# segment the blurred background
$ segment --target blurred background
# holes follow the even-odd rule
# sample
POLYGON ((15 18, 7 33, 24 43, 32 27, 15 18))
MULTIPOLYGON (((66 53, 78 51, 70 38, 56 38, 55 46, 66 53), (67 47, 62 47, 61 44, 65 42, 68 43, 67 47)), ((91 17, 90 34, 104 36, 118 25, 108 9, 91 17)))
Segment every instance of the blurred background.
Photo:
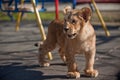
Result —
MULTIPOLYGON (((112 22, 118 24, 119 24, 120 20, 120 16, 119 18, 120 12, 120 1, 118 0, 95 0, 97 4, 97 6, 101 13, 105 22, 107 23, 111 23, 112 22)), ((89 7, 91 8, 93 12, 92 19, 91 18, 92 23, 98 23, 99 21, 99 20, 95 12, 94 6, 93 5, 91 1, 92 0, 66 0, 68 1, 64 0, 59 0, 58 11, 59 9, 59 18, 62 19, 63 17, 62 11, 63 9, 66 5, 70 5, 74 8, 80 9, 81 8, 85 6, 89 7)), ((36 0, 37 2, 37 6, 40 11, 41 19, 44 20, 51 20, 55 19, 55 4, 54 0, 36 0)), ((0 21, 4 21, 4 20, 8 21, 12 21, 13 19, 16 20, 17 16, 17 10, 12 12, 12 10, 10 13, 10 8, 14 10, 15 8, 15 4, 14 0, 1 0, 3 1, 1 5, 0 17, 0 21), (10 4, 10 1, 14 1, 12 2, 10 4), (9 11, 4 11, 7 10, 9 11)), ((33 12, 24 12, 24 15, 22 16, 22 20, 35 20, 35 17, 33 12)), ((30 2, 30 0, 25 0, 25 4, 21 6, 26 7, 27 7, 28 10, 31 10, 29 9, 33 7, 32 6, 30 2)), ((21 1, 17 0, 18 4, 17 2, 18 5, 18 7, 20 2, 21 1)))
POLYGON ((35 47, 34 44, 42 40, 43 40, 39 29, 41 25, 36 23, 41 20, 45 33, 47 33, 47 29, 50 22, 55 19, 63 19, 63 12, 62 12, 65 6, 69 5, 73 8, 77 9, 81 9, 83 7, 90 7, 92 11, 91 23, 92 23, 96 32, 96 36, 97 38, 96 42, 97 48, 95 60, 95 67, 99 72, 99 76, 96 78, 92 78, 84 76, 84 72, 85 60, 83 56, 84 55, 77 55, 76 57, 76 61, 78 66, 78 70, 81 72, 81 76, 80 80, 120 80, 120 0, 0 0, 0 80, 76 80, 74 79, 70 79, 66 78, 67 67, 65 65, 60 58, 56 48, 52 53, 53 58, 54 59, 50 61, 51 65, 50 67, 42 68, 39 65, 37 56, 38 54, 38 47, 35 47), (101 14, 104 22, 107 27, 109 32, 110 32, 110 36, 109 37, 105 35, 105 32, 100 21, 95 8, 92 1, 96 2, 97 7, 101 14), (36 1, 35 6, 38 11, 39 11, 36 19, 36 16, 34 12, 33 5, 32 5, 34 1, 36 1))

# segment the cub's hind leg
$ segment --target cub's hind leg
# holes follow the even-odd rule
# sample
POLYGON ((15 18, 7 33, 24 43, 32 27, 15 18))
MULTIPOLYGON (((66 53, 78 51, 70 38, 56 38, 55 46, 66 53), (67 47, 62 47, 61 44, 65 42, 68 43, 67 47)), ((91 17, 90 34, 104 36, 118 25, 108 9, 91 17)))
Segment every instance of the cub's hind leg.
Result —
POLYGON ((60 48, 59 50, 59 54, 64 63, 66 64, 66 60, 65 53, 63 48, 60 48))
POLYGON ((43 44, 40 44, 39 50, 38 59, 40 66, 45 66, 43 67, 48 66, 50 65, 47 59, 46 58, 47 53, 53 50, 54 48, 55 50, 56 44, 55 42, 51 43, 50 42, 46 40, 45 42, 44 40, 43 44))
POLYGON ((55 49, 57 41, 56 38, 55 33, 51 32, 53 31, 51 27, 50 29, 51 26, 49 26, 47 38, 43 43, 44 44, 40 44, 39 49, 38 59, 41 66, 49 66, 49 64, 45 57, 46 56, 48 52, 53 51, 51 50, 55 49))

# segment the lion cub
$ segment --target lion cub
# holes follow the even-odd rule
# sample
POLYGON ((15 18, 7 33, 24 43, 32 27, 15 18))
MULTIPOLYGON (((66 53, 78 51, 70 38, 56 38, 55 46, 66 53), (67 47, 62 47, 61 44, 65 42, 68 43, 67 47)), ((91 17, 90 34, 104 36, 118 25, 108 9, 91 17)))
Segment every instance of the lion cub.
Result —
POLYGON ((94 30, 91 24, 90 25, 91 10, 89 8, 85 7, 81 9, 70 9, 72 8, 68 6, 64 8, 64 19, 63 21, 57 20, 52 21, 49 25, 48 30, 47 38, 41 45, 40 43, 39 52, 39 62, 41 66, 49 66, 49 64, 45 58, 45 55, 52 50, 56 48, 57 45, 59 45, 59 53, 63 61, 67 64, 68 70, 67 77, 72 77, 79 78, 80 76, 80 74, 78 70, 77 71, 77 66, 75 62, 75 54, 79 54, 84 53, 86 60, 86 64, 85 69, 84 71, 86 76, 94 77, 98 76, 98 71, 93 68, 94 63, 94 59, 96 51, 96 35, 94 30))

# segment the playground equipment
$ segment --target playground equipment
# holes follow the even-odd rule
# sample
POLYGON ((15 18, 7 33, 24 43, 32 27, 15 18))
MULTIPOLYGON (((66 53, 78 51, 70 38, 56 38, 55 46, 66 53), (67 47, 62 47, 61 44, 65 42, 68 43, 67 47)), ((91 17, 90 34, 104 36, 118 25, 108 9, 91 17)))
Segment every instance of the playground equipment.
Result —
MULTIPOLYGON (((36 0, 31 0, 33 11, 35 14, 38 25, 41 35, 43 42, 46 38, 45 33, 43 28, 41 19, 39 13, 38 9, 36 7, 36 0)), ((21 0, 20 5, 20 6, 19 8, 17 4, 15 4, 15 8, 11 10, 10 9, 6 10, 1 10, 5 12, 5 11, 14 12, 18 12, 18 16, 16 24, 16 31, 20 30, 19 29, 19 26, 22 14, 22 12, 28 12, 30 11, 26 11, 25 8, 20 8, 23 6, 24 2, 24 0, 21 0), (23 10, 22 11, 22 9, 23 9, 23 10)), ((52 60, 52 56, 50 52, 48 53, 48 57, 51 61, 52 60)), ((3 2, 0 0, 0 4, 1 3, 3 2)), ((14 3, 17 3, 17 0, 15 0, 16 2, 14 3)), ((0 6, 1 8, 1 4, 0 6)))
MULTIPOLYGON (((33 12, 33 7, 30 7, 24 6, 24 3, 22 6, 18 4, 21 4, 21 0, 0 0, 0 10, 4 12, 33 12), (7 7, 5 8, 3 7, 3 3, 4 5, 6 2, 7 6, 6 4, 7 7), (13 3, 15 4, 12 4, 13 3)), ((38 1, 40 0, 35 0, 36 4, 35 2, 37 8, 38 8, 40 12, 45 11, 47 10, 44 8, 44 4, 43 0, 42 1, 42 5, 40 6, 38 6, 38 1)), ((32 1, 30 0, 24 0, 23 2, 27 3, 32 1)))
MULTIPOLYGON (((10 17, 11 21, 15 20, 13 18, 13 16, 9 13, 14 12, 22 12, 22 15, 27 12, 27 13, 30 12, 28 13, 33 12, 34 12, 33 7, 28 7, 23 4, 24 5, 19 5, 21 4, 21 0, 0 0, 0 9, 2 12, 6 12, 9 17, 10 17)), ((37 7, 39 12, 43 12, 47 10, 44 8, 44 0, 41 0, 42 5, 40 6, 38 6, 38 4, 39 0, 35 0, 36 2, 36 7, 37 7)), ((25 3, 29 3, 32 1, 30 0, 24 0, 25 3)))
POLYGON ((59 19, 59 9, 58 11, 59 5, 59 0, 55 0, 55 9, 56 17, 55 15, 56 19, 59 19))
MULTIPOLYGON (((22 14, 23 16, 23 13, 28 12, 33 12, 34 11, 33 8, 28 8, 23 6, 25 5, 19 6, 17 5, 21 3, 21 0, 4 0, 0 0, 0 10, 4 12, 7 12, 7 14, 10 18, 12 22, 14 20, 13 17, 10 13, 11 12, 22 12, 22 14), (2 8, 2 4, 4 3, 8 3, 8 7, 5 9, 2 8), (12 6, 13 1, 14 1, 15 6, 12 6)), ((55 11, 56 15, 56 19, 58 19, 59 15, 58 12, 58 8, 59 2, 71 2, 74 10, 75 6, 76 6, 76 0, 35 0, 36 2, 36 6, 38 7, 39 11, 39 12, 43 12, 46 11, 46 7, 45 9, 44 4, 46 2, 55 2, 55 6, 56 10, 55 9, 56 13, 55 11), (41 3, 41 8, 40 6, 37 6, 40 1, 41 3)), ((29 0, 24 0, 25 3, 29 3, 31 1, 29 0)))

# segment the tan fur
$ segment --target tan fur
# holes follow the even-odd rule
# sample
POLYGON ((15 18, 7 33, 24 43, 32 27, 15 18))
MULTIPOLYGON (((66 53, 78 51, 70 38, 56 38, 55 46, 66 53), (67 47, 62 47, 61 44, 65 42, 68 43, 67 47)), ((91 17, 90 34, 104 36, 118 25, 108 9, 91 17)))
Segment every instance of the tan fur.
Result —
POLYGON ((57 20, 52 21, 49 25, 48 30, 47 39, 40 45, 39 52, 39 62, 41 66, 49 66, 49 64, 47 60, 45 59, 45 55, 50 51, 56 48, 57 44, 60 48, 59 49, 59 53, 62 59, 67 65, 68 69, 68 73, 67 75, 68 77, 72 77, 79 78, 80 76, 80 74, 78 70, 77 71, 77 66, 75 62, 75 54, 81 54, 81 53, 85 54, 86 62, 86 66, 84 71, 85 71, 86 76, 96 77, 98 75, 98 71, 93 69, 95 53, 96 53, 96 37, 95 32, 92 26, 89 21, 91 16, 91 10, 88 8, 77 9, 73 10, 69 7, 68 8, 66 7, 64 11, 65 15, 63 16, 65 16, 63 21, 57 20), (72 10, 67 10, 67 9, 71 9, 72 10))

